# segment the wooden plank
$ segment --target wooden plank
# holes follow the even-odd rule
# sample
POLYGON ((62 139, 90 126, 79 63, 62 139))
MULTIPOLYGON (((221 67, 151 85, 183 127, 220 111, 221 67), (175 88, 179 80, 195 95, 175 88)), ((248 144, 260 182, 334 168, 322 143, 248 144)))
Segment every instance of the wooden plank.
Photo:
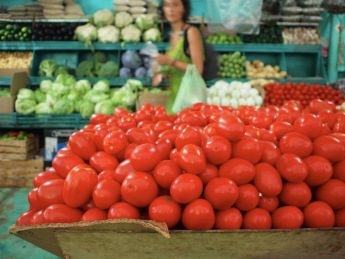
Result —
POLYGON ((0 169, 0 178, 4 177, 17 176, 15 177, 23 176, 27 177, 28 176, 33 177, 35 176, 42 171, 43 171, 43 167, 42 169, 38 168, 25 168, 27 169, 17 170, 4 170, 0 169))
POLYGON ((33 137, 28 138, 30 139, 24 140, 1 140, 0 138, 0 146, 4 146, 21 147, 25 147, 32 144, 35 144, 35 138, 33 137))
POLYGON ((35 153, 27 153, 23 154, 19 153, 20 154, 12 153, 0 153, 0 160, 3 161, 13 161, 22 160, 22 161, 30 159, 34 157, 35 155, 35 153))
POLYGON ((21 147, 13 146, 8 146, 0 145, 0 153, 24 153, 33 152, 37 150, 37 147, 35 143, 31 143, 26 146, 21 147))
POLYGON ((0 169, 3 168, 23 167, 28 167, 43 168, 44 164, 44 162, 42 158, 37 158, 39 159, 35 159, 23 161, 0 161, 0 169))

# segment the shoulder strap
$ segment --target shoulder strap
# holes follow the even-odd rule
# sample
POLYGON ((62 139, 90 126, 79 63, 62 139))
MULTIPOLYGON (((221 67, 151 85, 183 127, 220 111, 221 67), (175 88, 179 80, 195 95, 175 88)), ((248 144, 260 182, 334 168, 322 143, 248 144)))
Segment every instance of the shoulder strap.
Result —
POLYGON ((183 49, 185 54, 187 57, 191 57, 189 49, 188 34, 188 29, 190 28, 189 24, 184 31, 183 33, 184 41, 183 49))

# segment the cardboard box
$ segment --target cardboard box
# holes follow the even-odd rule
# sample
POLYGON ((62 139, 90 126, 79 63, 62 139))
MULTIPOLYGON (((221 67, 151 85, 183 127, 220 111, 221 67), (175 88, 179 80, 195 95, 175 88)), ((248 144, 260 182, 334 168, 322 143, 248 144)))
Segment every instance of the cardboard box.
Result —
POLYGON ((10 90, 11 96, 9 97, 0 97, 0 113, 11 113, 15 111, 14 106, 17 94, 20 89, 26 87, 28 83, 28 73, 26 72, 17 72, 13 74, 11 81, 10 90))
POLYGON ((137 111, 141 106, 146 103, 150 103, 154 105, 154 106, 161 105, 165 106, 167 103, 169 96, 169 92, 167 91, 162 91, 164 92, 156 93, 144 92, 140 93, 136 103, 136 107, 137 111))
POLYGON ((49 224, 23 227, 11 226, 9 232, 62 258, 80 259, 95 258, 120 258, 160 259, 164 258, 169 259, 177 258, 182 259, 195 259, 253 258, 331 258, 345 258, 345 228, 319 229, 273 230, 200 231, 174 230, 169 232, 165 224, 150 221, 121 219, 93 222, 82 222, 70 224, 49 224))

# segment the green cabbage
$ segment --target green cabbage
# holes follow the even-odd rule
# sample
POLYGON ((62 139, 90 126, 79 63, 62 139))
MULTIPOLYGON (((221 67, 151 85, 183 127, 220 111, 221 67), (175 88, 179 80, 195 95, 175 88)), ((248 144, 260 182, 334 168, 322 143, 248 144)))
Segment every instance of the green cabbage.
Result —
POLYGON ((108 99, 106 100, 104 100, 96 104, 95 109, 95 113, 99 114, 109 114, 109 115, 113 114, 114 108, 117 106, 111 101, 113 100, 108 99))
POLYGON ((79 111, 82 117, 82 118, 86 118, 91 116, 94 112, 95 108, 95 104, 93 102, 86 100, 82 100, 82 101, 78 103, 79 107, 79 111))
POLYGON ((73 103, 66 98, 62 98, 58 100, 57 100, 53 106, 53 110, 54 114, 69 114, 73 113, 74 109, 73 103))
POLYGON ((52 88, 52 83, 54 83, 50 80, 42 80, 40 84, 40 88, 42 92, 46 93, 50 91, 52 88))
POLYGON ((36 103, 37 102, 33 99, 23 98, 25 99, 17 99, 15 103, 15 108, 17 112, 25 115, 30 114, 34 112, 35 112, 36 103))
POLYGON ((35 92, 35 96, 36 100, 38 103, 45 102, 46 98, 46 93, 42 92, 40 89, 36 89, 35 92))
POLYGON ((30 99, 34 100, 36 99, 34 91, 30 89, 26 88, 21 88, 18 93, 17 95, 17 99, 30 99))
POLYGON ((101 101, 105 100, 109 98, 109 97, 110 96, 102 91, 96 90, 92 90, 87 93, 86 94, 84 97, 85 100, 88 100, 96 104, 97 103, 101 101))
POLYGON ((106 93, 109 92, 110 89, 110 85, 108 80, 101 80, 97 82, 96 83, 93 87, 93 91, 94 90, 106 93))
POLYGON ((35 108, 35 112, 38 114, 51 114, 53 113, 53 109, 51 105, 49 103, 43 102, 41 103, 39 103, 35 108))
POLYGON ((91 85, 89 81, 84 79, 85 80, 78 80, 76 84, 75 85, 74 89, 80 94, 84 94, 90 90, 91 90, 91 85))

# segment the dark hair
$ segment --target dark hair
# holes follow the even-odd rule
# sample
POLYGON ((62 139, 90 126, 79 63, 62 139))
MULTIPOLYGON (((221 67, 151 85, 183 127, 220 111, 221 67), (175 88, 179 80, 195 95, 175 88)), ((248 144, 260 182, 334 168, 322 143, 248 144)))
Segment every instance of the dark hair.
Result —
MULTIPOLYGON (((185 22, 187 22, 189 18, 191 11, 191 5, 189 0, 180 0, 182 4, 184 9, 184 13, 182 17, 182 20, 185 22)), ((160 6, 159 5, 159 10, 161 17, 165 19, 163 7, 164 7, 164 0, 162 0, 160 6)))

